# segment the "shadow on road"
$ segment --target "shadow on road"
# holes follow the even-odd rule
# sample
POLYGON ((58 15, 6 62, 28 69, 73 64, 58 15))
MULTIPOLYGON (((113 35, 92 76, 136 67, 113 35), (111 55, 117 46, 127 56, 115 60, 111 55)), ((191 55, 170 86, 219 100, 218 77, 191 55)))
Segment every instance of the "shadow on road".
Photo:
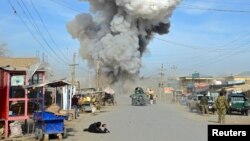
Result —
POLYGON ((218 123, 218 121, 208 120, 208 122, 213 123, 219 124, 218 123))

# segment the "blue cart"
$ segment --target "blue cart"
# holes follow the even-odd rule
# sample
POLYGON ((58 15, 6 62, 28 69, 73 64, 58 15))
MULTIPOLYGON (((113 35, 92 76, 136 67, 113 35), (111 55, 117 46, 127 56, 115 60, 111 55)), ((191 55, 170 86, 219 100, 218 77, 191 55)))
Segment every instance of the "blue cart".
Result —
POLYGON ((35 137, 41 141, 44 140, 49 140, 49 135, 51 134, 55 134, 58 136, 59 140, 62 140, 63 137, 66 137, 66 129, 64 126, 64 120, 68 117, 60 115, 55 115, 54 113, 45 111, 38 111, 40 112, 35 112, 33 118, 36 124, 35 133, 35 137))

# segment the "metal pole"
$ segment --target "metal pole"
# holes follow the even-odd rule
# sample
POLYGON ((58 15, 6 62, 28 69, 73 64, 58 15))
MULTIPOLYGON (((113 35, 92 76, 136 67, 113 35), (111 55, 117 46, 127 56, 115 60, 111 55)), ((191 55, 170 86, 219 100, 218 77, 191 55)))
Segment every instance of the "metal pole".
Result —
POLYGON ((71 68, 71 78, 72 76, 71 84, 74 85, 75 85, 75 83, 76 77, 75 79, 76 75, 76 72, 75 74, 76 68, 76 66, 79 64, 76 64, 76 53, 74 53, 73 56, 73 64, 70 64, 71 68))
POLYGON ((162 63, 160 74, 160 78, 159 87, 159 91, 160 95, 159 93, 160 97, 160 101, 162 101, 162 92, 164 84, 163 83, 164 79, 163 81, 164 77, 164 71, 163 73, 164 70, 163 65, 162 63))
POLYGON ((99 88, 100 84, 99 83, 100 79, 99 81, 100 77, 99 75, 100 71, 100 63, 99 59, 97 59, 96 68, 96 88, 99 88))

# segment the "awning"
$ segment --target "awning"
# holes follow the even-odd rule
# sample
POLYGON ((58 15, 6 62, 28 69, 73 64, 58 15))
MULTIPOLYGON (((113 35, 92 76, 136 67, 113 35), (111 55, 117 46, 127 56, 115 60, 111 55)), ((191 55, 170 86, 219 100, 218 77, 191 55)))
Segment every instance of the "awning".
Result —
POLYGON ((68 85, 71 85, 71 83, 67 82, 64 80, 59 80, 55 81, 42 84, 29 85, 23 86, 24 89, 28 89, 33 88, 46 86, 55 87, 60 87, 68 85))
POLYGON ((58 80, 60 81, 55 81, 45 84, 51 87, 60 87, 68 85, 71 85, 71 83, 67 82, 64 80, 58 80))

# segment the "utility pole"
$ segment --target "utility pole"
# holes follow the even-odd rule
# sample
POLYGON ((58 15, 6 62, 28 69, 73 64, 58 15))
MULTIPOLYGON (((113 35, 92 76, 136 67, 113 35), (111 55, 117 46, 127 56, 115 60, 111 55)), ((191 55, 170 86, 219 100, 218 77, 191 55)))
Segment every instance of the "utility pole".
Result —
POLYGON ((79 64, 76 64, 76 53, 74 53, 73 56, 73 63, 68 66, 71 66, 71 79, 72 77, 71 81, 72 85, 76 85, 76 80, 75 82, 76 78, 75 79, 76 75, 75 76, 76 73, 75 74, 76 66, 79 64))
POLYGON ((100 62, 99 57, 96 62, 96 88, 98 89, 100 85, 100 62))
POLYGON ((173 89, 175 86, 174 86, 176 82, 176 70, 177 68, 174 64, 171 68, 172 72, 172 79, 171 77, 172 85, 173 89))
POLYGON ((42 61, 44 64, 45 60, 45 55, 43 51, 42 56, 42 61))
POLYGON ((160 98, 160 102, 162 100, 162 96, 164 84, 163 85, 164 77, 164 69, 163 64, 162 64, 160 72, 160 77, 159 88, 160 98))
POLYGON ((39 50, 36 50, 36 57, 38 62, 40 62, 40 54, 39 50))
POLYGON ((90 71, 88 69, 88 82, 89 88, 93 87, 91 85, 91 80, 90 71))
POLYGON ((171 84, 171 88, 172 87, 174 91, 173 90, 174 102, 178 101, 177 100, 177 96, 176 89, 177 88, 176 83, 176 76, 175 72, 177 68, 174 64, 171 68, 172 72, 171 84))

